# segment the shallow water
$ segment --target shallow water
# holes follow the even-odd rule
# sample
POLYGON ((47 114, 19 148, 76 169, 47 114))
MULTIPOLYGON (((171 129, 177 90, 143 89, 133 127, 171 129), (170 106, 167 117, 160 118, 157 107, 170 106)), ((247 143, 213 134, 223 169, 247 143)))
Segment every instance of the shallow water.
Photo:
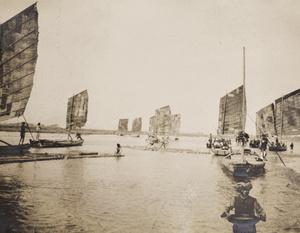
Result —
MULTIPOLYGON (((6 231, 17 232, 98 232, 117 233, 122 232, 135 233, 163 233, 184 232, 188 233, 205 232, 232 232, 232 224, 220 217, 225 207, 236 193, 234 186, 237 180, 223 168, 221 161, 222 157, 217 157, 211 154, 196 154, 174 153, 161 151, 146 151, 127 148, 122 148, 126 157, 118 158, 93 158, 34 162, 18 164, 8 164, 0 166, 0 190, 1 194, 0 219, 1 233, 6 231)), ((264 174, 257 177, 250 177, 253 185, 250 195, 257 198, 267 214, 267 221, 257 223, 257 232, 300 232, 299 212, 300 176, 300 144, 296 142, 293 154, 289 151, 280 154, 287 167, 283 166, 278 156, 274 153, 269 152, 264 174)), ((84 137, 85 141, 82 147, 54 149, 29 149, 33 152, 48 152, 65 153, 72 151, 111 153, 115 150, 116 143, 123 145, 146 145, 145 137, 91 135, 84 137)), ((181 148, 206 151, 205 144, 207 139, 199 137, 180 137, 179 141, 170 140, 169 148, 181 148)), ((18 141, 18 133, 8 133, 0 132, 1 137, 11 142, 18 141)), ((42 138, 54 138, 65 137, 60 135, 44 134, 42 138)))

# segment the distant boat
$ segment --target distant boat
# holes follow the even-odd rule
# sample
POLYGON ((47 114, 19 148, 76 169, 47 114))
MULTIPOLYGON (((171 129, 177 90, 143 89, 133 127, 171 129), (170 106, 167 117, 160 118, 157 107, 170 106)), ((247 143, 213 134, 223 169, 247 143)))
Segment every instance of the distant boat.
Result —
MULTIPOLYGON (((0 25, 0 106, 0 121, 4 121, 13 118, 19 117, 23 115, 32 90, 37 59, 38 37, 39 33, 38 28, 38 16, 37 5, 35 3, 5 22, 0 25)), ((6 146, 0 146, 0 154, 22 154, 26 152, 30 149, 30 144, 17 145, 13 145, 2 140, 0 140, 6 146)))
POLYGON ((168 104, 167 106, 162 107, 155 110, 155 115, 150 118, 149 126, 149 130, 150 134, 155 136, 160 135, 164 136, 165 137, 175 136, 175 140, 179 140, 179 136, 181 121, 181 115, 179 114, 171 114, 171 108, 168 104))
POLYGON ((132 123, 132 133, 136 135, 138 137, 140 136, 142 128, 142 118, 140 117, 135 119, 134 119, 132 123))
POLYGON ((83 127, 87 123, 88 105, 88 94, 87 89, 69 98, 68 101, 66 120, 66 129, 68 132, 68 140, 55 140, 41 139, 37 141, 35 140, 30 140, 31 146, 34 147, 41 147, 45 148, 54 147, 66 147, 81 146, 85 140, 82 139, 80 134, 76 133, 76 139, 73 139, 70 134, 72 130, 83 127))
MULTIPOLYGON (((264 170, 265 162, 261 159, 259 157, 256 153, 252 153, 250 149, 245 149, 245 143, 241 143, 241 153, 234 153, 227 156, 222 159, 222 163, 226 169, 234 174, 232 175, 239 176, 256 175, 260 172, 264 170)), ((246 122, 246 106, 245 83, 245 47, 243 50, 244 63, 243 88, 243 95, 240 101, 236 102, 235 108, 242 109, 242 114, 241 116, 242 120, 238 122, 242 122, 242 129, 239 133, 238 136, 242 135, 249 137, 244 131, 246 122)))
POLYGON ((290 93, 282 96, 282 97, 275 100, 275 104, 271 104, 259 110, 256 114, 256 134, 259 138, 263 134, 268 134, 269 138, 279 135, 280 139, 278 142, 271 140, 273 143, 269 144, 269 151, 287 151, 287 146, 283 144, 282 137, 288 137, 295 136, 300 134, 300 110, 299 106, 300 100, 300 88, 290 93))
POLYGON ((128 131, 128 125, 129 119, 119 119, 118 128, 118 135, 120 136, 124 136, 124 133, 125 135, 128 131))

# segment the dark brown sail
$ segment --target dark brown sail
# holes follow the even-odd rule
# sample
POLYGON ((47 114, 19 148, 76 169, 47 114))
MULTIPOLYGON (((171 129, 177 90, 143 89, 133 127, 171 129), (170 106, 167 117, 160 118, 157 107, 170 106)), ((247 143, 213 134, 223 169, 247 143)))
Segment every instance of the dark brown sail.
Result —
POLYGON ((0 121, 4 121, 11 118, 22 116, 24 112, 32 90, 36 64, 38 55, 37 56, 38 38, 38 13, 36 4, 32 5, 12 18, 0 25, 0 38, 1 42, 0 47, 0 121))

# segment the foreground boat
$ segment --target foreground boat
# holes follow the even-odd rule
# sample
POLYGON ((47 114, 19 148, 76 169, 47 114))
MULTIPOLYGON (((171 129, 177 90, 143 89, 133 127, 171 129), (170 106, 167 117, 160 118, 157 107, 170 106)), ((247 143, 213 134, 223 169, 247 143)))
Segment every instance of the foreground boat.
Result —
POLYGON ((43 148, 62 147, 69 147, 78 146, 82 146, 82 145, 84 141, 83 139, 75 140, 52 140, 42 139, 38 141, 35 141, 30 139, 30 145, 33 147, 38 148, 42 147, 43 148))
MULTIPOLYGON (((37 4, 32 5, 0 25, 0 104, 0 122, 19 117, 23 115, 30 97, 33 83, 37 60, 38 36, 38 17, 37 4)), ((0 146, 0 153, 5 155, 14 154, 22 154, 28 151, 30 147, 30 144, 18 145, 12 145, 2 140, 0 141, 7 145, 3 146, 0 146)))
POLYGON ((257 153, 253 152, 249 149, 245 149, 244 152, 244 159, 245 160, 241 161, 241 157, 242 153, 235 153, 227 156, 222 159, 222 163, 227 170, 233 173, 234 176, 239 176, 256 175, 263 172, 264 171, 265 163, 259 156, 257 153))

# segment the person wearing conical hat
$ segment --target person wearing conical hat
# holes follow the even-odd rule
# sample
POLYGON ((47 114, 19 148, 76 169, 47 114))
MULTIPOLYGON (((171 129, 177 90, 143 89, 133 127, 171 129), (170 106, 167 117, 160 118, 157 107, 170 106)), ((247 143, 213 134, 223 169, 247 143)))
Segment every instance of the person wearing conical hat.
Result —
POLYGON ((259 221, 266 221, 266 215, 263 209, 257 200, 257 199, 249 195, 249 193, 252 188, 252 184, 248 179, 237 182, 236 189, 239 193, 238 195, 234 197, 229 206, 226 207, 225 212, 220 217, 226 217, 228 221, 233 222, 233 233, 240 233, 244 232, 251 233, 256 233, 256 229, 255 224, 259 221), (235 213, 231 215, 230 212, 233 208, 235 213))

